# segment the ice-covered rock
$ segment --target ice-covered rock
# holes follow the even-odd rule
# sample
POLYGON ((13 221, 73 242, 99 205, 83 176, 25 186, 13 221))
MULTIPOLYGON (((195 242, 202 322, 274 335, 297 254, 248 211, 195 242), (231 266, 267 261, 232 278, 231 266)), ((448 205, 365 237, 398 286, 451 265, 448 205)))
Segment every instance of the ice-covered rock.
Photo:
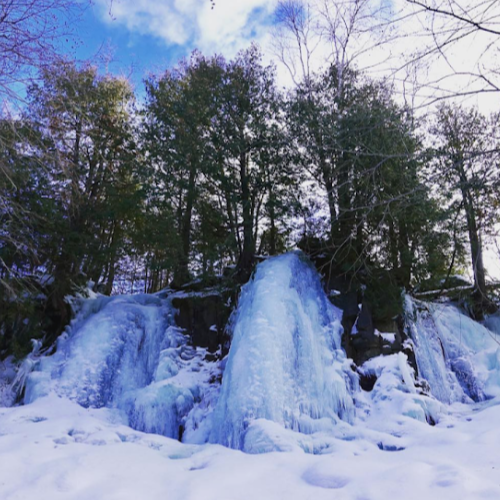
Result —
POLYGON ((491 331, 498 335, 500 335, 500 312, 496 312, 495 314, 490 315, 486 317, 483 323, 485 327, 489 329, 491 331))
POLYGON ((379 428, 384 428, 388 425, 387 421, 403 416, 423 422, 436 423, 439 419, 439 414, 443 405, 435 399, 421 393, 416 384, 414 371, 409 364, 407 356, 401 352, 396 354, 373 358, 364 363, 360 370, 364 376, 372 376, 375 380, 374 386, 368 394, 368 404, 366 408, 359 406, 360 410, 367 410, 365 416, 363 411, 358 411, 358 417, 365 421, 370 418, 370 424, 379 428))
POLYGON ((462 313, 455 306, 420 302, 406 296, 405 301, 406 324, 408 332, 414 343, 419 375, 428 381, 432 394, 439 400, 445 403, 478 401, 500 395, 500 336, 462 313))
POLYGON ((25 402, 29 403, 52 392, 75 401, 85 407, 99 408, 104 407, 116 408, 122 411, 129 425, 136 429, 178 438, 182 436, 187 415, 202 398, 203 391, 208 389, 209 381, 215 379, 218 368, 215 363, 205 363, 204 358, 205 350, 187 346, 188 338, 173 324, 174 311, 169 300, 152 295, 131 295, 111 298, 102 296, 85 300, 77 316, 65 333, 59 338, 55 355, 41 357, 37 368, 28 376, 25 393, 25 402))
POLYGON ((295 431, 310 433, 324 427, 324 419, 334 422, 340 418, 349 421, 353 418, 354 408, 351 393, 357 382, 341 349, 341 311, 331 304, 323 291, 318 274, 312 265, 301 253, 291 253, 267 260, 258 265, 253 279, 243 288, 238 307, 232 322, 232 342, 223 378, 220 398, 214 413, 211 441, 235 448, 251 451, 260 451, 252 439, 257 435, 260 442, 266 442, 263 452, 273 447, 261 437, 264 426, 259 426, 259 432, 246 432, 250 424, 258 419, 268 420, 295 431))

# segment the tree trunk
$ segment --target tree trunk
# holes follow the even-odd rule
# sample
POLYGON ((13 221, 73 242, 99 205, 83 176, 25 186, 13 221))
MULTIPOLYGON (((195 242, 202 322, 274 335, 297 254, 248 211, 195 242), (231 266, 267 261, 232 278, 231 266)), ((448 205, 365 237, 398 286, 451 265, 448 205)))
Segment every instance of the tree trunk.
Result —
POLYGON ((116 222, 113 224, 112 237, 109 246, 109 258, 108 258, 106 274, 107 278, 105 288, 105 294, 111 295, 116 271, 117 249, 118 245, 116 241, 120 239, 121 231, 120 226, 116 222))
POLYGON ((251 273, 254 259, 255 246, 253 234, 253 220, 252 216, 249 183, 247 168, 248 157, 246 152, 242 151, 240 154, 239 164, 240 170, 241 196, 242 204, 243 228, 243 247, 238 266, 239 273, 242 279, 247 280, 251 273))
POLYGON ((460 185, 464 207, 466 215, 467 226, 469 237, 475 285, 479 293, 486 298, 485 273, 482 254, 482 247, 476 219, 476 214, 471 194, 468 186, 468 182, 462 162, 458 162, 458 167, 460 178, 460 185))
POLYGON ((414 250, 410 249, 410 244, 408 232, 408 228, 406 222, 402 220, 399 225, 399 236, 398 240, 399 246, 399 257, 401 268, 399 273, 399 284, 408 289, 410 285, 412 270, 413 266, 414 250))
POLYGON ((320 168, 323 179, 324 184, 327 192, 327 198, 329 210, 330 218, 330 230, 332 241, 334 240, 334 230, 337 220, 337 212, 335 204, 335 200, 331 169, 326 162, 324 153, 321 143, 319 152, 320 168))
POLYGON ((186 205, 181 224, 181 250, 174 279, 175 286, 179 286, 189 281, 190 277, 189 268, 189 256, 191 248, 192 215, 196 192, 196 185, 197 169, 195 164, 191 158, 187 192, 186 193, 186 205))
POLYGON ((345 251, 349 251, 349 247, 351 242, 352 219, 350 221, 352 204, 351 201, 351 195, 349 185, 349 170, 347 164, 339 165, 338 172, 338 202, 339 206, 338 213, 338 222, 336 234, 337 236, 337 244, 339 248, 343 248, 345 251))
POLYGON ((275 200, 273 192, 271 185, 269 187, 269 209, 270 225, 269 248, 269 255, 276 255, 277 251, 277 232, 276 223, 275 204, 275 200))
POLYGON ((475 286, 481 296, 486 298, 485 271, 483 261, 481 239, 478 231, 475 213, 472 203, 469 202, 464 204, 466 212, 466 216, 468 229, 473 269, 475 286))
POLYGON ((460 177, 460 187, 462 195, 464 209, 466 214, 467 227, 468 231, 475 288, 477 299, 474 310, 475 317, 479 320, 483 318, 484 312, 491 304, 487 296, 486 289, 485 270, 483 260, 481 240, 477 224, 476 213, 473 202, 472 195, 469 188, 469 183, 463 165, 463 160, 459 159, 455 164, 460 177))
POLYGON ((394 221, 391 216, 389 219, 388 224, 389 228, 389 232, 388 236, 389 240, 389 250, 392 272, 397 275, 399 267, 398 252, 398 244, 397 237, 394 225, 394 221))

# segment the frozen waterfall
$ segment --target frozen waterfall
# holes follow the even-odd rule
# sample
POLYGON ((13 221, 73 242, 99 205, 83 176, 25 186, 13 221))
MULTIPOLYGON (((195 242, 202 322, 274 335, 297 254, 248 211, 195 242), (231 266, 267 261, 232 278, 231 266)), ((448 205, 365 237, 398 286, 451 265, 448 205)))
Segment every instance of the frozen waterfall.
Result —
POLYGON ((244 287, 233 322, 232 342, 224 374, 220 397, 214 413, 211 441, 240 449, 256 451, 247 435, 249 426, 260 419, 274 422, 286 428, 306 433, 315 432, 325 419, 333 422, 339 418, 349 421, 353 417, 354 407, 351 395, 352 388, 357 382, 341 349, 341 311, 329 302, 322 288, 318 274, 310 262, 299 253, 291 253, 267 260, 258 266, 253 279, 244 287))
POLYGON ((84 407, 109 407, 121 410, 128 424, 135 429, 176 438, 181 436, 189 419, 188 414, 200 400, 218 368, 212 363, 203 362, 204 349, 196 349, 188 345, 188 339, 174 324, 174 310, 169 301, 154 295, 134 295, 114 297, 99 297, 83 301, 81 309, 68 329, 58 340, 56 354, 42 357, 36 370, 28 376, 24 401, 28 403, 51 392, 76 401, 84 407))
POLYGON ((341 312, 328 301, 315 268, 302 254, 292 253, 264 261, 258 266, 254 278, 244 288, 232 321, 232 342, 224 373, 220 397, 218 384, 213 381, 220 378, 219 363, 204 362, 201 350, 188 345, 188 338, 174 324, 174 310, 169 299, 151 295, 94 298, 85 301, 75 319, 58 341, 55 355, 42 357, 36 370, 28 378, 25 395, 26 404, 52 392, 76 401, 84 407, 109 407, 118 409, 124 414, 128 424, 136 429, 182 439, 189 442, 211 441, 242 449, 250 449, 245 437, 250 424, 263 420, 294 431, 312 433, 341 419, 349 422, 355 413, 351 393, 358 381, 341 349, 341 312))
POLYGON ((417 364, 420 377, 426 379, 430 386, 431 392, 437 399, 444 403, 479 401, 500 395, 500 336, 492 330, 498 323, 495 316, 485 322, 491 329, 471 319, 454 306, 449 305, 419 302, 406 295, 405 302, 405 311, 407 330, 414 343, 417 364))
POLYGON ((483 325, 473 321, 452 305, 428 304, 405 296, 405 331, 413 341, 419 378, 426 380, 435 399, 420 392, 404 353, 376 357, 358 368, 358 372, 375 379, 373 389, 360 390, 358 376, 341 347, 342 311, 331 304, 324 292, 316 269, 304 255, 298 252, 270 258, 258 265, 252 279, 242 289, 237 309, 233 312, 228 329, 232 339, 228 356, 221 361, 208 357, 206 349, 190 345, 190 339, 175 323, 174 294, 136 295, 111 297, 97 296, 81 301, 76 317, 58 341, 55 354, 38 357, 35 370, 29 374, 25 388, 25 402, 30 403, 52 392, 90 408, 110 407, 123 422, 137 430, 160 434, 190 443, 216 443, 250 452, 297 449, 319 453, 336 437, 350 435, 349 429, 398 407, 401 414, 419 420, 437 421, 441 403, 470 402, 500 396, 500 338, 500 316, 491 316, 483 325))

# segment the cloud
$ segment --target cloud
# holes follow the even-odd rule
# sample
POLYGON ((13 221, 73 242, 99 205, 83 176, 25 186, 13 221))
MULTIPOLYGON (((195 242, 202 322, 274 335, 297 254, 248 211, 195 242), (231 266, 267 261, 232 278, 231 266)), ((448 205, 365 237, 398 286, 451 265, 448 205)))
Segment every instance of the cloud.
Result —
POLYGON ((112 0, 110 17, 110 0, 97 0, 104 22, 113 22, 125 26, 131 33, 153 36, 164 41, 167 46, 183 46, 187 51, 197 48, 206 53, 222 53, 227 56, 232 56, 239 50, 247 46, 253 39, 260 43, 267 37, 277 0, 217 0, 213 9, 210 0, 112 0))
MULTIPOLYGON (((500 54, 498 37, 484 33, 473 33, 451 44, 445 42, 455 29, 459 29, 458 36, 468 30, 452 19, 426 14, 404 0, 363 0, 359 3, 342 0, 301 0, 311 4, 315 24, 325 23, 325 4, 331 13, 343 13, 348 21, 353 7, 361 5, 365 12, 357 22, 355 36, 349 36, 348 57, 358 68, 377 78, 390 78, 403 101, 424 107, 444 95, 454 95, 487 86, 482 76, 491 77, 497 83, 500 54), (392 42, 379 44, 377 30, 392 42), (443 51, 435 50, 436 39, 444 44, 443 51), (433 51, 432 55, 419 57, 428 50, 433 51)), ((264 49, 266 63, 275 58, 272 46, 271 29, 278 0, 216 0, 214 9, 210 0, 95 0, 104 22, 125 27, 135 38, 145 35, 152 36, 163 41, 168 49, 177 56, 188 55, 195 47, 207 55, 218 53, 230 58, 254 40, 264 49)), ((322 38, 321 43, 311 42, 316 48, 311 66, 315 70, 332 60, 332 44, 322 38)), ((485 109, 491 108, 493 93, 484 92, 473 95, 485 109)), ((290 85, 290 75, 278 61, 279 82, 290 85)), ((500 19, 500 6, 496 6, 488 15, 495 21, 500 19)), ((342 37, 342 24, 336 19, 330 19, 339 31, 342 37)), ((477 0, 460 0, 459 4, 474 5, 477 0)), ((495 0, 488 0, 493 7, 495 0)))

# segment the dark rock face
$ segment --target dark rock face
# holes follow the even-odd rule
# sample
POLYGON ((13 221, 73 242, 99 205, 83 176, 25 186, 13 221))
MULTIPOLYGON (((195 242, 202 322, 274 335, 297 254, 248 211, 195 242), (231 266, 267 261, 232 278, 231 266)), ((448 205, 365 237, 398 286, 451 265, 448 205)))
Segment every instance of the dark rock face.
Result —
POLYGON ((342 321, 342 325, 344 329, 344 332, 351 332, 354 325, 357 319, 359 314, 358 299, 358 293, 351 291, 331 298, 332 303, 340 308, 343 312, 342 321))
POLYGON ((396 321, 397 328, 399 335, 401 339, 401 351, 407 356, 409 364, 414 370, 417 377, 418 377, 418 370, 415 353, 413 347, 413 343, 407 333, 405 325, 405 321, 403 315, 399 315, 396 321))
POLYGON ((359 335, 367 339, 372 338, 375 334, 375 328, 373 323, 372 314, 371 308, 369 303, 365 300, 363 300, 361 309, 357 318, 357 322, 356 324, 359 335))
POLYGON ((205 347, 211 352, 215 352, 226 343, 226 338, 225 328, 232 309, 232 291, 225 290, 221 292, 217 291, 200 293, 190 293, 180 294, 172 299, 172 305, 177 309, 176 322, 179 327, 184 329, 186 334, 190 336, 192 344, 196 346, 205 347))
POLYGON ((363 390, 368 392, 372 391, 375 384, 377 380, 377 376, 374 374, 366 374, 359 372, 359 380, 360 386, 363 390))
POLYGON ((375 329, 373 323, 371 309, 368 303, 364 300, 363 300, 361 309, 357 318, 356 325, 357 333, 353 333, 352 330, 349 337, 351 350, 353 358, 356 364, 360 365, 370 358, 380 355, 382 352, 383 340, 381 336, 375 334, 375 329))
POLYGON ((397 320, 388 321, 382 324, 377 324, 374 322, 370 304, 367 300, 362 300, 360 309, 357 302, 357 294, 352 292, 348 292, 337 297, 334 301, 337 306, 343 309, 342 324, 344 328, 344 333, 342 339, 342 346, 345 350, 348 357, 352 358, 356 365, 360 366, 367 360, 382 354, 387 355, 399 352, 403 350, 403 343, 405 339, 404 331, 400 326, 397 320), (392 342, 380 334, 379 331, 386 333, 391 333, 395 336, 392 342))

